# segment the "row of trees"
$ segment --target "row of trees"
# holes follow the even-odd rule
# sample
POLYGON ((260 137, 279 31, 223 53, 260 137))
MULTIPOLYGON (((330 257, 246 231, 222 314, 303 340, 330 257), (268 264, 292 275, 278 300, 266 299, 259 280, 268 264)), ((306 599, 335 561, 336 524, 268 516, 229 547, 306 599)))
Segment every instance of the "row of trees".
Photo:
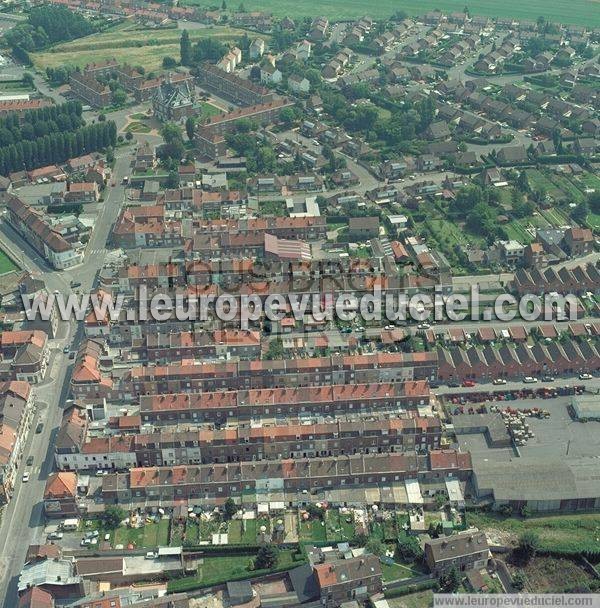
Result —
POLYGON ((214 38, 202 38, 193 46, 187 30, 183 30, 180 39, 180 64, 186 66, 193 66, 199 62, 206 60, 210 60, 215 61, 219 59, 227 52, 228 48, 224 43, 214 38))
POLYGON ((25 23, 20 24, 5 33, 4 39, 8 46, 29 52, 43 49, 58 42, 68 41, 91 34, 96 30, 91 23, 81 16, 62 6, 45 5, 32 8, 25 23))
POLYGON ((37 138, 31 141, 27 140, 17 142, 0 148, 0 174, 5 175, 10 172, 25 169, 29 170, 50 164, 61 164, 70 158, 96 151, 115 145, 117 140, 117 130, 114 121, 107 121, 84 126, 70 132, 53 132, 37 138))
POLYGON ((0 121, 0 147, 6 146, 24 141, 32 141, 38 138, 60 132, 64 133, 77 130, 85 124, 81 116, 81 104, 77 102, 69 102, 57 106, 53 106, 27 112, 21 122, 16 114, 11 114, 4 119, 0 121))

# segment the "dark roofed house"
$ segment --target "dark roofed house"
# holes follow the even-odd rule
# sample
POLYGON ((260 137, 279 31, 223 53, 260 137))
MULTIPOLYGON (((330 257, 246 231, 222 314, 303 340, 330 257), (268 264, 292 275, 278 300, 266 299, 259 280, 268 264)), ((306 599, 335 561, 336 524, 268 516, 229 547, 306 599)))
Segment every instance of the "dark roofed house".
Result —
POLYGON ((158 89, 153 99, 153 107, 155 116, 163 122, 170 121, 180 122, 194 113, 194 94, 193 87, 188 80, 180 80, 174 81, 168 75, 166 80, 158 89))
POLYGON ((251 583, 248 581, 235 581, 226 583, 226 589, 228 598, 231 605, 236 605, 245 604, 253 600, 254 594, 251 583))
POLYGON ((349 225, 349 234, 351 238, 366 239, 379 236, 379 217, 356 217, 354 218, 350 218, 349 225))
POLYGON ((437 122, 432 122, 426 130, 425 133, 426 138, 430 140, 439 140, 446 139, 450 138, 451 134, 447 123, 443 121, 435 121, 437 122))
POLYGON ((521 145, 522 146, 508 146, 501 149, 497 155, 498 162, 503 165, 512 165, 522 163, 528 161, 528 155, 525 147, 521 145))
POLYGON ((437 576, 441 575, 454 567, 462 572, 474 569, 480 569, 486 567, 489 559, 489 547, 485 533, 475 530, 470 530, 460 533, 427 541, 424 546, 426 562, 431 572, 437 576))

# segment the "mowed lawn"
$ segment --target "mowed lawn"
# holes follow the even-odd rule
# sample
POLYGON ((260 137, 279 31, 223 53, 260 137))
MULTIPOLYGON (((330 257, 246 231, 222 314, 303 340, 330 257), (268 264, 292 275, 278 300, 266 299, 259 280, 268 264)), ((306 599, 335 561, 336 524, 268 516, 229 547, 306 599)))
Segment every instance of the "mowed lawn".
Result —
MULTIPOLYGON (((106 32, 96 34, 67 43, 58 45, 45 52, 30 54, 35 66, 39 70, 44 70, 48 67, 68 66, 83 67, 87 64, 115 58, 121 63, 144 67, 147 72, 161 70, 163 57, 170 56, 179 60, 179 42, 181 31, 177 29, 151 29, 128 24, 124 26, 118 26, 106 32)), ((227 42, 236 40, 243 35, 243 31, 235 28, 217 26, 196 30, 188 30, 193 43, 201 38, 211 37, 227 42)))
MULTIPOLYGON (((399 10, 403 10, 412 15, 417 15, 436 9, 448 12, 462 11, 465 3, 473 14, 480 14, 492 17, 511 18, 535 21, 540 16, 555 22, 600 27, 600 12, 597 0, 529 0, 525 2, 518 0, 474 0, 464 3, 459 3, 455 0, 380 0, 374 4, 363 0, 325 0, 318 2, 311 0, 253 0, 249 9, 255 11, 262 10, 271 12, 275 15, 282 16, 288 15, 294 17, 322 15, 335 20, 354 18, 366 15, 375 18, 387 17, 399 10)), ((184 4, 207 7, 213 4, 208 0, 182 0, 184 4)))
POLYGON ((0 250, 0 275, 5 274, 12 271, 17 269, 17 267, 4 251, 0 250))

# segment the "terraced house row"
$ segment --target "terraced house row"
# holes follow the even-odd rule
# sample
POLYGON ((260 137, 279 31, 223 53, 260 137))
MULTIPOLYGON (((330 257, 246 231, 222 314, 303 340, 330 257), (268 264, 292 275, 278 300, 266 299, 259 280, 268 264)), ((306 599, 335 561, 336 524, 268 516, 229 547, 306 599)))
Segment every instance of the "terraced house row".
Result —
POLYGON ((433 352, 409 353, 380 353, 348 356, 338 355, 289 360, 285 359, 206 363, 186 361, 164 366, 136 366, 129 369, 112 369, 113 362, 103 339, 88 339, 83 342, 76 359, 71 384, 74 397, 83 401, 104 398, 121 402, 137 401, 141 395, 188 393, 204 391, 255 389, 290 387, 401 382, 412 380, 435 379, 437 375, 437 354, 433 352))
POLYGON ((55 450, 55 459, 58 469, 65 470, 124 469, 134 467, 168 466, 248 461, 279 460, 283 458, 309 458, 358 454, 424 451, 440 448, 442 428, 437 417, 409 417, 399 418, 371 417, 367 419, 339 419, 335 421, 307 424, 291 419, 284 425, 212 427, 208 426, 195 426, 189 430, 161 429, 146 433, 147 423, 142 427, 138 416, 136 433, 118 433, 108 436, 95 436, 90 431, 84 410, 73 406, 64 415, 55 450))
POLYGON ((256 496, 277 494, 278 499, 291 505, 311 500, 303 493, 343 488, 392 486, 413 479, 423 483, 443 482, 449 476, 464 482, 471 478, 472 471, 471 454, 439 449, 424 456, 413 454, 365 454, 326 458, 286 459, 277 462, 271 461, 165 467, 134 468, 124 473, 114 473, 103 477, 101 495, 105 501, 118 501, 121 505, 143 506, 158 500, 162 506, 172 506, 179 501, 189 499, 201 499, 210 504, 219 504, 229 496, 239 500, 243 494, 256 496))
POLYGON ((474 346, 467 348, 455 347, 447 349, 441 348, 437 350, 439 365, 438 377, 440 381, 471 379, 517 378, 525 376, 532 376, 588 373, 600 370, 600 346, 594 341, 583 340, 579 341, 567 338, 561 341, 545 343, 539 342, 531 346, 524 343, 503 345, 499 347, 487 346, 482 348, 474 346))
POLYGON ((416 409, 416 406, 429 404, 429 389, 426 381, 410 381, 402 383, 343 384, 328 386, 314 386, 298 388, 273 388, 195 393, 147 395, 140 396, 140 413, 143 423, 170 424, 183 421, 198 422, 224 422, 228 419, 249 420, 259 417, 272 416, 287 419, 301 415, 341 415, 357 412, 372 412, 380 410, 416 409))

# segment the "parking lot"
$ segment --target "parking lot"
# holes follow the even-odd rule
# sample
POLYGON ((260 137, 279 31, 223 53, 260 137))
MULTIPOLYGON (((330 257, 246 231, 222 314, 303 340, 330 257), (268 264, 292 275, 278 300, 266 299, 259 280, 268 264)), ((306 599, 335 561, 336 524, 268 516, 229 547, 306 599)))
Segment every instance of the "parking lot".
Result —
MULTIPOLYGON (((568 409, 570 397, 566 396, 550 399, 526 399, 496 404, 500 410, 509 407, 515 410, 523 410, 535 407, 546 410, 551 414, 549 418, 526 417, 526 421, 534 435, 518 450, 523 457, 532 457, 536 460, 587 457, 596 457, 600 452, 600 423, 596 422, 583 423, 572 419, 568 409)), ((514 450, 506 448, 490 448, 482 434, 460 435, 459 442, 462 450, 471 451, 475 459, 493 458, 496 462, 501 461, 508 462, 518 456, 514 450)))

